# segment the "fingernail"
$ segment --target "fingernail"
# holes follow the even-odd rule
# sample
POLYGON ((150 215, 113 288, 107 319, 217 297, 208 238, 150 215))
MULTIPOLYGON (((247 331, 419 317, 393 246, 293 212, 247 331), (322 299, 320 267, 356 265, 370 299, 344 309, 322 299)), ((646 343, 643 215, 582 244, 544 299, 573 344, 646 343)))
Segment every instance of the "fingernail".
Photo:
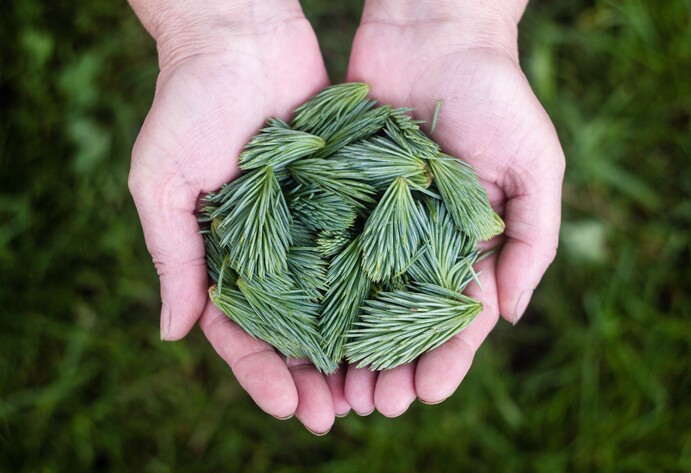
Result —
POLYGON ((447 399, 445 398, 435 401, 427 401, 420 398, 417 399, 423 404, 428 405, 434 405, 439 404, 445 401, 447 399))
POLYGON ((530 290, 526 290, 522 292, 517 301, 513 319, 513 325, 517 324, 523 315, 527 307, 532 295, 533 291, 531 288, 530 290))
POLYGON ((368 416, 374 412, 375 408, 372 408, 369 412, 363 413, 361 413, 357 411, 355 411, 358 416, 363 416, 361 417, 368 416))
POLYGON ((160 335, 161 341, 166 341, 170 330, 171 320, 171 313, 169 309, 165 303, 162 303, 161 315, 160 326, 160 335))
POLYGON ((323 432, 319 433, 314 431, 310 429, 305 426, 306 429, 311 433, 316 436, 318 436, 320 437, 325 435, 329 433, 331 429, 329 429, 323 432))
POLYGON ((294 416, 294 414, 290 414, 290 415, 282 417, 281 417, 274 415, 272 416, 278 420, 284 421, 290 419, 294 416))

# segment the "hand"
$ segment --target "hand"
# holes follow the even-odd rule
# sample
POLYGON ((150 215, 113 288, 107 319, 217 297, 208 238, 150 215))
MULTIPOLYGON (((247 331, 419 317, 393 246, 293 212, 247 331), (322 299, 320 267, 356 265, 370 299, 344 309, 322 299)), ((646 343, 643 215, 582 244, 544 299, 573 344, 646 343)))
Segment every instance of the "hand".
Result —
POLYGON ((497 322, 499 314, 514 325, 524 312, 533 291, 556 254, 560 221, 560 197, 564 166, 564 156, 552 124, 533 93, 518 64, 515 28, 526 2, 510 6, 508 1, 487 11, 487 2, 442 2, 369 0, 355 38, 349 66, 348 80, 367 82, 372 86, 371 95, 385 103, 416 108, 415 117, 428 121, 427 130, 447 153, 460 157, 474 167, 488 192, 492 205, 504 218, 506 225, 505 235, 490 242, 488 246, 500 246, 502 251, 480 262, 482 290, 475 286, 469 290, 472 296, 482 300, 485 309, 472 325, 440 347, 420 357, 417 362, 378 374, 348 367, 344 394, 355 412, 368 413, 375 408, 388 417, 400 415, 417 398, 426 403, 439 403, 454 392, 467 372, 477 349, 497 322), (435 131, 428 129, 438 99, 442 102, 435 131))
POLYGON ((200 2, 201 7, 195 9, 196 2, 167 2, 164 12, 150 0, 132 1, 141 20, 158 42, 160 70, 153 104, 134 147, 129 183, 141 220, 147 245, 160 277, 162 306, 161 321, 161 340, 177 340, 185 336, 197 321, 216 351, 230 366, 241 385, 264 411, 279 418, 296 415, 310 431, 317 433, 327 432, 334 421, 334 414, 345 414, 349 409, 343 395, 343 373, 325 378, 310 363, 297 361, 287 364, 268 344, 252 338, 226 317, 208 300, 204 245, 194 214, 200 196, 219 187, 238 175, 237 155, 268 117, 279 116, 287 120, 289 112, 329 83, 314 34, 297 2, 269 1, 248 5, 237 2, 200 2))

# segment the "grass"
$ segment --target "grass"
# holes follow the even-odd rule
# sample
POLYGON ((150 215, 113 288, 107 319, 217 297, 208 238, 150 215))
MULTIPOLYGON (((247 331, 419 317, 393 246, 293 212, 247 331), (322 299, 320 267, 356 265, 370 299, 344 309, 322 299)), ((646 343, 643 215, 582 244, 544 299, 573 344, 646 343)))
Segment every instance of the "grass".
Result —
MULTIPOLYGON (((28 1, 9 3, 0 20, 0 101, 0 461, 0 472, 166 471, 320 472, 559 471, 691 471, 690 347, 691 343, 691 198, 691 89, 687 83, 691 70, 691 1, 681 0, 654 3, 637 0, 532 2, 521 28, 522 62, 532 84, 557 126, 568 159, 560 253, 523 320, 516 329, 501 323, 479 353, 469 376, 455 395, 438 406, 414 405, 404 416, 391 420, 377 415, 339 419, 331 434, 316 439, 295 421, 281 422, 259 413, 197 330, 185 341, 166 345, 158 341, 157 282, 126 185, 129 151, 151 100, 156 71, 155 49, 129 10, 119 3, 102 1, 72 3, 28 1)), ((303 3, 319 34, 333 79, 343 78, 350 37, 358 21, 357 3, 308 1, 303 3)))

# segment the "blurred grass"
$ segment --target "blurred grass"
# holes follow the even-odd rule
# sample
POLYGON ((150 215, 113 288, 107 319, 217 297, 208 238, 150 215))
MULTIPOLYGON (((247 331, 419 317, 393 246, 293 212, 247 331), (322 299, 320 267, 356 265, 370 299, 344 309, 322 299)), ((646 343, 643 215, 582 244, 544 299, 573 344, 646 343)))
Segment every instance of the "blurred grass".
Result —
MULTIPOLYGON (((106 1, 77 2, 25 0, 8 4, 1 18, 0 127, 0 472, 167 471, 319 472, 558 471, 691 471, 691 322, 691 159, 691 1, 533 1, 521 27, 521 59, 531 82, 558 128, 568 160, 560 253, 517 329, 501 323, 478 354, 466 381, 453 397, 438 406, 414 405, 403 417, 392 420, 377 416, 340 418, 330 435, 318 439, 303 431, 297 421, 280 422, 260 413, 196 330, 184 343, 159 343, 157 282, 126 186, 129 151, 151 100, 156 73, 155 49, 125 5, 106 1)), ((302 2, 319 35, 333 79, 342 80, 361 2, 302 2)))

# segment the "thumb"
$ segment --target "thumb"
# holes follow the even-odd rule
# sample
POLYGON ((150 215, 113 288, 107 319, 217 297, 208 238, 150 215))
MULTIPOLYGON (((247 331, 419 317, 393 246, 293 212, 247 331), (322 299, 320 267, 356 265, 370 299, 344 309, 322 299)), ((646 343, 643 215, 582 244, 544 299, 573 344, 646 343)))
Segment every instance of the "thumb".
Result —
POLYGON ((183 338, 195 324, 201 315, 207 300, 207 280, 204 243, 194 214, 197 194, 180 176, 172 175, 167 176, 156 173, 146 173, 141 167, 135 165, 135 157, 128 182, 142 225, 147 247, 151 255, 160 279, 160 290, 162 303, 161 316, 161 340, 173 341, 183 338))
POLYGON ((502 317, 513 324, 517 323, 527 307, 534 290, 556 255, 561 215, 561 186, 564 169, 563 154, 559 148, 550 158, 520 170, 510 171, 504 180, 511 183, 505 187, 507 200, 505 208, 506 240, 497 261, 497 278, 500 310, 502 317))

